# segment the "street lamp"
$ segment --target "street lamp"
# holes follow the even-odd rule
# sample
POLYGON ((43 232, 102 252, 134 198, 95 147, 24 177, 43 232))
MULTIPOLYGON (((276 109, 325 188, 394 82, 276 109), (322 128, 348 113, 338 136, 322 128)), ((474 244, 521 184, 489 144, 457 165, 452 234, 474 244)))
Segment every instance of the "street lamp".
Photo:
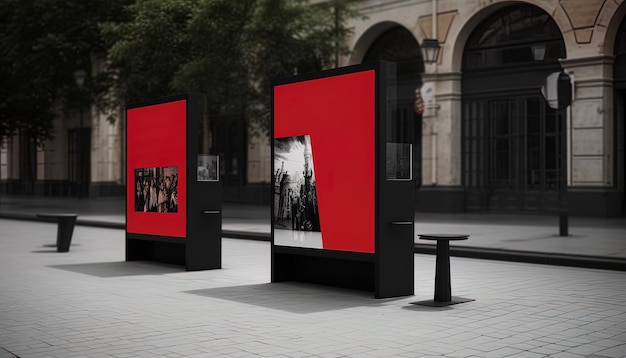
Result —
MULTIPOLYGON (((82 102, 83 101, 79 100, 79 131, 77 137, 77 145, 75 149, 75 155, 77 156, 78 162, 76 174, 77 174, 78 193, 78 197, 82 199, 84 187, 83 179, 84 163, 82 150, 83 150, 82 146, 83 140, 82 141, 83 131, 83 121, 82 102)), ((86 72, 81 69, 74 71, 74 78, 77 85, 81 93, 83 91, 84 84, 86 77, 86 72)))
POLYGON ((82 89, 85 81, 86 76, 86 72, 84 70, 80 69, 74 72, 74 78, 79 88, 82 89))
MULTIPOLYGON (((434 186, 437 181, 437 134, 435 131, 435 127, 434 123, 437 115, 436 113, 437 105, 433 96, 430 104, 433 109, 431 121, 432 121, 432 125, 430 126, 431 146, 431 182, 434 186)), ((429 38, 423 40, 420 49, 422 53, 422 57, 424 64, 433 64, 433 74, 436 74, 436 65, 438 60, 441 47, 437 39, 427 39, 429 38)), ((433 33, 436 33, 436 26, 435 24, 436 20, 435 11, 433 11, 433 33)), ((433 9, 436 7, 433 4, 433 9)))
POLYGON ((437 62, 438 60, 441 47, 439 43, 436 39, 424 39, 420 47, 424 63, 428 64, 432 64, 437 62))
POLYGON ((540 61, 544 60, 547 47, 546 45, 542 43, 537 43, 539 44, 534 44, 530 46, 531 50, 533 54, 533 57, 535 61, 540 61))

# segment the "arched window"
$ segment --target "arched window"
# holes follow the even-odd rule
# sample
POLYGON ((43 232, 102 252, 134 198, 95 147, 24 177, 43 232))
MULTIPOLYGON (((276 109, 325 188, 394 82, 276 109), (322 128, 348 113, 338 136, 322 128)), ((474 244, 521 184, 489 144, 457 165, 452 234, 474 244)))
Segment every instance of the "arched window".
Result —
MULTIPOLYGON (((615 91, 614 108, 615 122, 614 126, 615 130, 615 148, 616 168, 615 172, 617 187, 621 193, 623 202, 626 203, 626 18, 623 18, 615 39, 614 48, 615 61, 613 70, 614 76, 615 91)), ((626 214, 626 204, 622 209, 625 216, 626 214)))
POLYGON ((510 65, 514 65, 527 62, 554 60, 565 57, 565 49, 561 34, 556 24, 548 14, 537 7, 526 5, 519 5, 514 8, 508 8, 500 11, 481 24, 471 35, 466 46, 463 66, 468 69, 510 65))
POLYGON ((616 36, 614 47, 615 63, 614 71, 614 75, 616 83, 616 87, 621 88, 626 88, 626 18, 623 19, 616 36))
POLYGON ((364 57, 363 62, 379 60, 386 60, 396 62, 398 66, 398 77, 403 80, 413 83, 415 88, 421 86, 421 78, 420 74, 424 72, 424 66, 418 42, 415 38, 408 30, 401 26, 396 26, 386 31, 377 38, 369 48, 364 57))
POLYGON ((363 58, 363 62, 367 62, 379 60, 394 61, 397 65, 397 107, 394 114, 393 129, 389 131, 387 140, 391 142, 408 142, 413 143, 413 175, 417 187, 421 186, 421 114, 417 114, 415 110, 416 102, 416 89, 422 86, 421 74, 425 71, 418 42, 408 30, 401 26, 395 26, 382 33, 371 45, 363 58))
POLYGON ((626 18, 624 19, 623 19, 617 34, 614 49, 614 54, 617 56, 626 56, 626 18))
POLYGON ((541 211, 554 209, 558 192, 559 174, 559 129, 556 124, 556 111, 548 107, 540 92, 541 84, 550 73, 562 70, 557 59, 566 57, 564 42, 556 24, 549 14, 537 7, 530 5, 513 5, 497 12, 485 20, 470 34, 464 50, 462 77, 462 161, 463 183, 466 193, 466 210, 493 210, 541 211))

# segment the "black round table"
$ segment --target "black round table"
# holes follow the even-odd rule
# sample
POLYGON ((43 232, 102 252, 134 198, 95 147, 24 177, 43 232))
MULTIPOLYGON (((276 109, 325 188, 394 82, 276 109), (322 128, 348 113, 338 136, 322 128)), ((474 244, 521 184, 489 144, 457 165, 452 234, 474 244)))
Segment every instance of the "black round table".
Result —
POLYGON ((426 240, 433 240, 437 242, 436 251, 436 263, 435 286, 434 300, 415 302, 414 304, 433 306, 445 306, 460 303, 473 301, 475 300, 459 297, 452 297, 451 292, 450 265, 450 255, 449 242, 454 241, 467 240, 470 235, 464 234, 419 234, 419 239, 426 240))

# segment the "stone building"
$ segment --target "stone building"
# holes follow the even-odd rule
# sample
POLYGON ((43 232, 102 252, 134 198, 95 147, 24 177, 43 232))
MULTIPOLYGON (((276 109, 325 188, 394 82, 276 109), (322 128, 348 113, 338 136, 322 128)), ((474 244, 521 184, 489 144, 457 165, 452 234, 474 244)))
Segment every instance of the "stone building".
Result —
MULTIPOLYGON (((591 216, 625 216, 625 179, 626 37, 626 3, 621 0, 363 0, 358 3, 365 18, 350 21, 353 32, 347 42, 353 53, 340 61, 342 66, 380 59, 398 62, 400 115, 409 116, 417 122, 415 162, 419 188, 416 193, 417 210, 444 212, 479 211, 549 212, 557 209, 561 164, 567 163, 568 202, 570 214, 591 216), (540 90, 547 76, 560 70, 569 75, 573 86, 573 101, 567 112, 566 142, 567 156, 560 158, 561 135, 557 113, 544 99, 540 90), (419 50, 425 39, 436 39, 441 47, 438 62, 425 65, 419 50), (415 88, 420 89, 425 105, 424 114, 414 115, 415 88)), ((56 139, 39 149, 17 137, 5 142, 0 157, 0 169, 3 192, 29 192, 45 195, 119 195, 124 175, 123 120, 112 124, 92 110, 84 109, 82 122, 79 111, 65 114, 74 121, 59 121, 56 139), (36 179, 33 185, 25 187, 22 180, 27 174, 36 179), (89 164, 88 176, 76 168, 77 163, 89 164), (77 142, 89 152, 87 158, 80 158, 77 142), (81 128, 89 133, 81 142, 75 139, 81 128), (79 191, 84 179, 89 183, 88 190, 79 191)), ((270 183, 270 150, 267 138, 252 136, 243 119, 230 118, 212 127, 215 150, 220 157, 225 200, 267 204, 272 200, 270 183)))
POLYGON ((547 75, 563 70, 572 78, 574 100, 567 113, 567 174, 569 210, 576 215, 620 216, 624 214, 624 143, 626 139, 624 128, 624 108, 626 91, 626 4, 620 0, 553 0, 497 1, 471 0, 360 1, 361 10, 368 19, 355 22, 350 47, 355 51, 343 64, 359 64, 375 46, 378 53, 404 47, 403 56, 398 60, 422 64, 419 53, 405 49, 418 46, 426 39, 437 39, 441 46, 440 58, 434 65, 426 65, 420 81, 414 86, 429 90, 421 125, 421 188, 417 191, 416 202, 418 210, 454 212, 472 210, 524 211, 545 212, 558 209, 559 149, 560 129, 557 125, 556 110, 550 108, 539 91, 547 75))

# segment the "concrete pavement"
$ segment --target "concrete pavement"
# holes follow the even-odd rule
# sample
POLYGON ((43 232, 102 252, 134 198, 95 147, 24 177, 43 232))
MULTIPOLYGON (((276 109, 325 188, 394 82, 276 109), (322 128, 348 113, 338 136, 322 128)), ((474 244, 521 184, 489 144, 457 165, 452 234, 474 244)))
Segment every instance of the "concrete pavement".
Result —
POLYGON ((111 357, 436 357, 602 358, 626 356, 626 302, 624 298, 626 272, 542 265, 452 257, 452 294, 477 300, 443 308, 416 306, 412 302, 433 298, 435 259, 433 255, 415 254, 415 296, 376 300, 371 293, 297 283, 270 283, 270 243, 262 241, 223 239, 223 269, 187 272, 182 267, 142 261, 124 262, 124 230, 77 225, 70 253, 57 253, 53 247, 56 224, 0 219, 0 357, 38 358, 111 357))
MULTIPOLYGON (((462 233, 471 235, 469 240, 452 244, 451 255, 457 256, 595 268, 626 270, 626 218, 592 218, 570 217, 569 237, 558 236, 558 219, 556 215, 522 215, 481 213, 437 214, 416 212, 415 217, 415 228, 416 238, 415 249, 417 253, 434 253, 434 243, 424 240, 417 240, 417 233, 462 233)), ((125 206, 124 197, 85 199, 2 195, 0 199, 0 217, 8 218, 36 220, 35 213, 40 212, 74 212, 79 214, 78 224, 99 227, 125 228, 125 206)), ((223 203, 222 228, 224 237, 264 240, 270 240, 270 207, 229 203, 223 203)))

